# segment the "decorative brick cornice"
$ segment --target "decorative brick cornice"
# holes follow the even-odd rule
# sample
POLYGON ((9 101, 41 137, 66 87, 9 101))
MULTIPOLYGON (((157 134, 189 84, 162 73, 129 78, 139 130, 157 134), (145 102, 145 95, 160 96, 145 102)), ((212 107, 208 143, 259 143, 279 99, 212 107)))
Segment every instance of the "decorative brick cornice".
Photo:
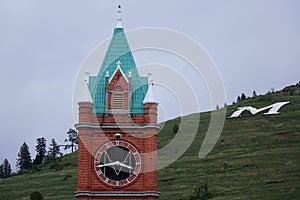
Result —
POLYGON ((89 197, 148 197, 152 196, 153 197, 159 197, 160 195, 160 193, 155 191, 137 192, 101 192, 83 191, 77 191, 76 193, 75 191, 76 197, 80 197, 84 196, 89 197))
POLYGON ((160 130, 160 125, 158 124, 151 124, 142 126, 132 125, 107 125, 109 124, 103 125, 88 123, 79 123, 74 126, 78 129, 83 128, 100 129, 98 128, 105 129, 143 129, 154 128, 160 130))

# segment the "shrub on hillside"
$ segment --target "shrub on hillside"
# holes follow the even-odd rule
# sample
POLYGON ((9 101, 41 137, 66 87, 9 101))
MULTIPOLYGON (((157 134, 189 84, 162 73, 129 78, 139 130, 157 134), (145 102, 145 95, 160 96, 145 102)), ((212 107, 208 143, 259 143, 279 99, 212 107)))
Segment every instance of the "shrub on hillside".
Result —
POLYGON ((176 134, 178 132, 179 128, 177 124, 175 124, 172 129, 174 134, 176 134))
POLYGON ((30 200, 43 200, 44 199, 41 193, 37 191, 33 192, 30 196, 30 200))
POLYGON ((207 200, 212 198, 212 194, 208 191, 208 186, 209 185, 206 184, 202 185, 194 191, 193 195, 188 199, 190 200, 207 200))

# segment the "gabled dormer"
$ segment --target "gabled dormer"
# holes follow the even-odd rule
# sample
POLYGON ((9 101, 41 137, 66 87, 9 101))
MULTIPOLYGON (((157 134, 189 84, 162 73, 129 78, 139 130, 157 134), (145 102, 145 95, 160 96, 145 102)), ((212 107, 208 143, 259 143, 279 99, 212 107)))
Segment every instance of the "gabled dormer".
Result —
POLYGON ((106 108, 105 112, 108 113, 130 113, 131 111, 130 107, 131 107, 130 97, 131 95, 131 83, 132 79, 131 72, 128 73, 128 77, 127 78, 121 67, 122 63, 119 61, 116 63, 117 67, 115 71, 112 76, 110 76, 108 70, 106 73, 106 84, 105 88, 106 94, 106 103, 105 108, 106 108))

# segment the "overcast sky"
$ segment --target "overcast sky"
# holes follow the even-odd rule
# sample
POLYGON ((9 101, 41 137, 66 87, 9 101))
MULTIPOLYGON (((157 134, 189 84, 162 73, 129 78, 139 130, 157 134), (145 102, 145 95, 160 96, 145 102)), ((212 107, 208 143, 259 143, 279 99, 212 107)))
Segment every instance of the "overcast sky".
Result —
MULTIPOLYGON (((73 86, 77 72, 84 60, 92 49, 100 43, 111 36, 116 23, 116 8, 118 1, 106 0, 91 0, 87 1, 69 0, 0 0, 0 65, 1 69, 0 78, 0 121, 1 125, 0 156, 0 163, 7 157, 10 163, 14 166, 16 162, 16 156, 23 141, 30 145, 30 152, 34 155, 35 138, 43 136, 47 138, 48 142, 53 138, 62 143, 69 128, 73 126, 72 96, 73 86)), ((294 84, 300 80, 300 1, 296 0, 190 0, 186 1, 156 0, 146 1, 128 0, 122 1, 123 9, 123 24, 126 30, 145 27, 160 27, 172 29, 183 33, 192 38, 204 47, 217 65, 223 80, 229 105, 237 96, 243 92, 250 96, 254 89, 259 94, 265 93, 272 88, 279 90, 288 85, 294 84)), ((143 64, 150 61, 141 57, 136 56, 137 65, 143 64)), ((204 106, 203 110, 209 109, 204 106)))

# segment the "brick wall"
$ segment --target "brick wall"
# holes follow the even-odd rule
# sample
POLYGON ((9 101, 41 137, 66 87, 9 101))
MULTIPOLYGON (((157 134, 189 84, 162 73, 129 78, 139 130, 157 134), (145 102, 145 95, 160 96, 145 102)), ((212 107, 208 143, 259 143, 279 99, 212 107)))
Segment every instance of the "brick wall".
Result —
MULTIPOLYGON (((153 192, 158 191, 157 174, 157 136, 158 128, 151 126, 147 127, 148 124, 157 124, 157 104, 153 103, 147 104, 144 105, 144 116, 132 116, 129 114, 112 114, 96 115, 92 114, 93 103, 79 103, 79 123, 76 125, 79 133, 79 140, 78 144, 79 148, 78 153, 78 183, 77 192, 153 192), (109 186, 102 182, 95 172, 94 165, 94 157, 100 146, 107 142, 115 139, 115 133, 121 133, 121 140, 124 140, 134 145, 141 155, 142 162, 142 168, 138 177, 129 185, 122 187, 115 187, 109 186), (145 128, 137 127, 139 125, 145 128)), ((113 78, 109 87, 110 91, 118 89, 129 90, 128 85, 121 72, 117 72, 113 78)), ((79 200, 101 200, 105 199, 110 200, 114 199, 129 200, 153 200, 157 198, 153 196, 141 197, 95 197, 79 196, 79 200)), ((110 92, 108 107, 112 109, 112 95, 110 92)), ((124 101, 125 109, 127 109, 126 105, 128 104, 128 96, 124 96, 124 101)))
MULTIPOLYGON (((142 125, 148 124, 152 124, 156 122, 156 116, 157 104, 145 105, 145 116, 137 116, 131 117, 125 114, 114 115, 110 114, 106 116, 96 116, 92 114, 92 104, 88 103, 79 104, 79 124, 89 124, 93 125, 100 124, 99 121, 103 124, 115 125, 122 124, 133 125, 132 128, 130 126, 125 129, 115 128, 94 128, 88 127, 82 128, 78 128, 79 134, 78 166, 78 184, 77 191, 90 191, 95 192, 100 191, 113 192, 120 191, 131 192, 158 191, 157 180, 157 133, 158 129, 153 127, 145 128, 135 128, 134 123, 142 125), (133 144, 140 153, 142 158, 142 169, 139 175, 131 185, 122 188, 112 187, 104 184, 95 173, 94 166, 94 156, 100 146, 109 141, 115 139, 115 133, 121 133, 121 139, 133 144)), ((123 197, 117 199, 141 199, 148 200, 157 199, 154 197, 123 197)), ((115 199, 111 197, 79 197, 78 200, 93 199, 115 199)))

